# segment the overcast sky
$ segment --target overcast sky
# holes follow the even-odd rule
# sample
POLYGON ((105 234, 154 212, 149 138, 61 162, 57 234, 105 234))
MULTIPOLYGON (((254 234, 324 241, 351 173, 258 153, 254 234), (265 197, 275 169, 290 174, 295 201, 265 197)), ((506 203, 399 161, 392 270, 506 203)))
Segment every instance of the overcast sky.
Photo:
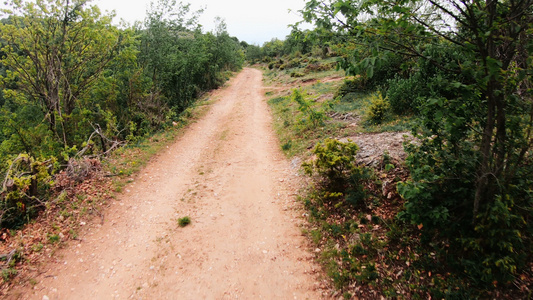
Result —
MULTIPOLYGON (((247 0, 183 0, 182 3, 191 3, 193 10, 201 8, 206 8, 200 20, 205 31, 212 31, 214 27, 214 19, 218 16, 225 20, 229 34, 236 37, 240 40, 253 44, 262 45, 264 42, 269 41, 273 38, 283 39, 291 32, 287 26, 301 20, 297 12, 303 8, 305 4, 305 0, 263 0, 259 1, 247 0)), ((132 24, 136 20, 140 21, 144 19, 146 10, 152 0, 94 0, 92 3, 97 5, 103 10, 115 10, 117 14, 117 19, 124 19, 132 24)))

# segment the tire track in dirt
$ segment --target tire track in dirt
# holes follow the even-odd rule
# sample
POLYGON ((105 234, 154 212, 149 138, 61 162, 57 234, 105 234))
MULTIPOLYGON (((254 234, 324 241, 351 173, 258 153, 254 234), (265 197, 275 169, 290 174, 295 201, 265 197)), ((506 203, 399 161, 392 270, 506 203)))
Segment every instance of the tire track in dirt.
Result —
POLYGON ((316 269, 299 228, 294 194, 298 187, 298 179, 281 153, 278 142, 272 131, 269 111, 264 99, 260 70, 244 69, 227 87, 215 93, 218 99, 204 118, 189 127, 184 135, 146 167, 117 199, 105 213, 107 221, 101 226, 93 225, 85 229, 79 243, 74 242, 53 256, 53 260, 36 279, 38 283, 30 290, 12 294, 13 298, 40 299, 180 299, 317 299, 322 297, 317 288, 316 269), (176 219, 190 215, 193 224, 179 229, 176 219))

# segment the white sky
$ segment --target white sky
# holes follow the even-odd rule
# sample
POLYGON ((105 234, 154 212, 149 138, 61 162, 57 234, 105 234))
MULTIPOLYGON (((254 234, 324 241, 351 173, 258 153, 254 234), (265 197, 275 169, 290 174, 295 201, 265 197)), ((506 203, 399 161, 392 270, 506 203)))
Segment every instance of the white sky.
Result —
MULTIPOLYGON (((245 41, 251 44, 262 45, 264 42, 269 41, 273 38, 284 39, 290 32, 289 24, 293 24, 301 20, 297 11, 303 9, 305 4, 305 0, 263 0, 259 1, 249 0, 183 0, 182 3, 191 3, 192 10, 196 10, 200 8, 206 8, 200 19, 200 23, 203 27, 205 32, 214 30, 214 19, 218 16, 225 20, 228 32, 231 36, 235 36, 241 41, 245 41)), ((109 10, 115 10, 117 14, 116 21, 123 19, 131 23, 137 20, 142 21, 151 0, 94 0, 92 3, 100 7, 102 11, 109 10)))

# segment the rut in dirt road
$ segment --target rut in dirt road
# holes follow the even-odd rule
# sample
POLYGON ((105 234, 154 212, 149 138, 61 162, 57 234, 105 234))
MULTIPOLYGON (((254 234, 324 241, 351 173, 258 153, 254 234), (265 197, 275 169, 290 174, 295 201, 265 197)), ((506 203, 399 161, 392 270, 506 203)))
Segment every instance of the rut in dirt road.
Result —
POLYGON ((294 194, 297 188, 295 172, 280 152, 278 142, 272 131, 269 111, 263 96, 261 71, 246 68, 225 88, 212 94, 216 100, 207 115, 187 129, 184 135, 146 167, 117 199, 105 213, 107 221, 101 226, 95 225, 86 229, 80 237, 82 242, 74 242, 54 256, 55 261, 46 266, 35 287, 13 297, 36 299, 102 299, 316 299, 322 298, 318 291, 311 254, 306 250, 305 241, 297 225, 294 194), (193 222, 185 228, 178 228, 177 219, 188 215, 193 222))

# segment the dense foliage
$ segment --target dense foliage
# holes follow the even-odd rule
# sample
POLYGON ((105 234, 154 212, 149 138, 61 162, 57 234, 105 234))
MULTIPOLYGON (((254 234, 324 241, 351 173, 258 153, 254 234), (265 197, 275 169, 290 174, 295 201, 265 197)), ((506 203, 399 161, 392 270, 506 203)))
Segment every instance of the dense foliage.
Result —
POLYGON ((409 154, 407 162, 412 178, 398 185, 398 189, 406 201, 405 207, 398 217, 421 227, 425 245, 434 248, 442 262, 462 274, 472 284, 483 286, 509 285, 531 261, 533 202, 532 160, 533 156, 533 110, 531 90, 533 35, 533 1, 526 0, 488 1, 420 1, 414 0, 396 1, 308 0, 303 12, 304 19, 313 23, 329 36, 343 36, 347 41, 341 64, 348 74, 357 75, 358 85, 364 89, 378 89, 383 92, 393 111, 399 114, 415 114, 419 122, 413 132, 419 143, 407 146, 409 154))
POLYGON ((313 54, 319 56, 324 56, 329 50, 329 43, 323 43, 323 40, 317 37, 313 38, 309 37, 315 33, 310 30, 301 30, 295 25, 285 40, 273 39, 270 41, 265 43, 261 46, 253 45, 246 45, 246 58, 248 62, 252 64, 260 62, 264 62, 269 63, 278 60, 283 56, 290 57, 295 57, 300 56, 303 54, 313 54))
POLYGON ((364 188, 363 182, 371 177, 369 170, 358 165, 356 161, 356 154, 359 149, 357 145, 350 141, 345 143, 332 139, 326 139, 323 144, 318 143, 312 151, 316 155, 316 159, 311 163, 307 163, 302 166, 309 175, 318 174, 322 181, 322 199, 326 201, 332 201, 335 206, 335 202, 344 200, 348 203, 354 205, 359 205, 363 204, 367 197, 364 188))
POLYGON ((105 15, 87 0, 40 0, 36 1, 10 1, 3 11, 8 17, 0 24, 0 39, 2 46, 0 56, 2 89, 0 104, 0 178, 3 183, 0 193, 0 227, 18 226, 45 204, 49 192, 54 184, 52 175, 67 164, 71 158, 106 153, 122 141, 133 141, 180 120, 180 116, 203 92, 221 85, 227 78, 226 72, 238 70, 244 62, 244 52, 238 40, 229 36, 223 22, 219 20, 216 32, 203 33, 197 22, 198 12, 191 12, 190 7, 172 0, 159 0, 151 5, 146 21, 131 28, 120 28, 112 24, 113 15, 105 15))

